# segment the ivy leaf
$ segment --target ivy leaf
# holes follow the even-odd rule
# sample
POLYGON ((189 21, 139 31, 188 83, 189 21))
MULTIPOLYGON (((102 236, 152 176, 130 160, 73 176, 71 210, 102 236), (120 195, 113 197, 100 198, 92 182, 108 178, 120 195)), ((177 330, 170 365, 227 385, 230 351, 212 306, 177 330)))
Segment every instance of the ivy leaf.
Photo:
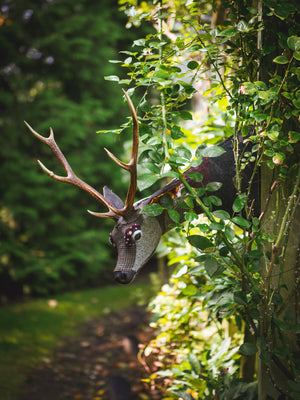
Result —
POLYGON ((295 51, 293 55, 296 60, 300 61, 300 51, 295 51))
POLYGON ((245 206, 247 199, 246 193, 243 193, 237 197, 234 202, 232 208, 235 213, 237 213, 241 211, 245 206))
POLYGON ((220 156, 226 152, 222 147, 215 145, 207 147, 202 151, 202 156, 205 157, 216 157, 220 156))
POLYGON ((199 235, 192 235, 187 237, 188 240, 191 245, 201 250, 204 250, 210 247, 213 247, 213 243, 207 238, 203 236, 199 235))
POLYGON ((163 209, 160 204, 156 203, 152 204, 148 204, 142 207, 142 211, 141 209, 142 214, 149 216, 154 216, 154 217, 159 215, 162 214, 163 210, 163 209))
POLYGON ((300 37, 294 36, 292 36, 287 39, 287 44, 289 48, 293 51, 298 51, 300 48, 300 37))
POLYGON ((283 56, 279 56, 277 57, 272 61, 278 64, 286 64, 290 61, 286 58, 288 57, 283 56))
POLYGON ((256 345, 252 343, 245 342, 245 343, 241 345, 239 349, 242 354, 248 356, 254 355, 258 351, 256 345))

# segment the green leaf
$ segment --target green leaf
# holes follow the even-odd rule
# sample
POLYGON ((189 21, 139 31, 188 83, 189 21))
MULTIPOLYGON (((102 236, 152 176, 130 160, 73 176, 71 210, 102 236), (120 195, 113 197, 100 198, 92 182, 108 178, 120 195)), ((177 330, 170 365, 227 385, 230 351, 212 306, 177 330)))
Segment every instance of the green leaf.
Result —
POLYGON ((295 51, 293 55, 293 56, 296 60, 300 61, 300 51, 295 51))
POLYGON ((210 192, 219 190, 222 186, 223 184, 220 182, 211 182, 206 185, 206 190, 210 192))
POLYGON ((191 284, 187 286, 183 289, 182 293, 187 296, 191 296, 195 295, 198 291, 198 289, 195 285, 191 284))
POLYGON ((179 269, 176 273, 171 276, 174 278, 178 278, 186 274, 188 270, 187 265, 184 265, 183 267, 179 269))
POLYGON ((151 162, 143 162, 143 167, 144 167, 155 174, 160 174, 160 168, 156 165, 151 162))
POLYGON ((191 113, 187 111, 181 111, 180 113, 180 117, 184 120, 193 120, 193 117, 191 113))
POLYGON ((242 344, 239 349, 242 354, 248 356, 255 355, 258 350, 255 344, 246 342, 247 343, 242 344))
POLYGON ((191 245, 201 250, 205 250, 206 248, 213 247, 213 243, 207 238, 203 236, 199 235, 192 235, 187 237, 188 240, 191 245))
POLYGON ((294 36, 292 36, 287 39, 287 44, 289 48, 293 51, 298 51, 300 48, 300 37, 294 36))
POLYGON ((236 224, 245 229, 248 229, 251 225, 251 223, 247 220, 241 217, 237 216, 233 218, 232 217, 232 222, 236 224))
POLYGON ((277 57, 272 61, 278 64, 286 64, 290 61, 284 56, 279 56, 277 57))
POLYGON ((179 223, 180 221, 180 213, 179 215, 178 211, 172 209, 168 209, 167 211, 170 217, 175 223, 179 223))
POLYGON ((264 254, 260 251, 255 249, 253 250, 252 250, 248 253, 248 257, 255 259, 258 259, 262 257, 263 255, 264 254))
POLYGON ((224 220, 229 220, 230 218, 230 217, 229 213, 223 210, 217 210, 213 212, 213 215, 217 218, 224 220))
POLYGON ((195 182, 202 182, 203 178, 203 175, 201 173, 193 171, 188 171, 187 174, 189 178, 190 178, 195 182))
POLYGON ((134 41, 132 47, 137 46, 145 46, 146 42, 145 39, 138 39, 134 41))
POLYGON ((232 240, 235 238, 235 233, 233 229, 228 225, 226 225, 225 230, 225 235, 227 239, 232 240))
POLYGON ((246 193, 243 193, 237 197, 234 202, 232 208, 235 213, 237 213, 241 211, 245 206, 247 201, 247 197, 246 193))
POLYGON ((240 20, 236 26, 236 29, 240 32, 245 32, 249 31, 249 27, 248 25, 245 21, 241 20, 240 20))
POLYGON ((121 79, 117 76, 115 75, 111 75, 109 76, 105 76, 104 79, 108 81, 118 81, 121 79))
POLYGON ((188 359, 192 369, 195 373, 199 375, 201 372, 201 365, 197 357, 194 353, 189 353, 188 355, 188 359))
POLYGON ((176 151, 176 157, 180 157, 189 162, 192 157, 191 151, 188 149, 182 146, 180 146, 175 149, 176 151))
POLYGON ((205 260, 204 265, 206 271, 210 278, 211 277, 218 275, 224 271, 223 267, 221 267, 216 259, 212 257, 210 257, 205 260))
POLYGON ((238 32, 236 28, 231 27, 226 29, 219 34, 222 36, 231 37, 235 36, 238 32))
POLYGON ((189 222, 191 222, 197 218, 199 216, 194 212, 185 212, 184 216, 186 221, 189 222))
POLYGON ((207 147, 202 151, 202 156, 205 157, 218 157, 225 153, 226 152, 222 147, 215 145, 207 147))
POLYGON ((157 216, 163 213, 163 208, 157 203, 153 203, 155 204, 150 204, 143 206, 141 211, 142 213, 143 214, 149 216, 157 216))
POLYGON ((171 196, 167 193, 165 194, 159 198, 159 203, 163 208, 172 209, 173 209, 174 206, 174 202, 171 196))
POLYGON ((199 63, 195 61, 190 61, 187 65, 188 68, 193 70, 198 68, 199 67, 199 63))
POLYGON ((300 108, 300 97, 299 99, 295 99, 294 98, 293 103, 296 108, 300 108))
POLYGON ((158 179, 155 175, 151 174, 141 174, 138 178, 138 186, 140 191, 141 191, 153 185, 158 179))

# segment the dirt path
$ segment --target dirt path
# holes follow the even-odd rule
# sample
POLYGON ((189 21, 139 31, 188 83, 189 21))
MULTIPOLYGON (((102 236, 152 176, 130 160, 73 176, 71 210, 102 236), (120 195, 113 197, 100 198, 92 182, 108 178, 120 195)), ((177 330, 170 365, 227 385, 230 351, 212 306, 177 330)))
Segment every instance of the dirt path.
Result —
POLYGON ((148 316, 142 307, 133 307, 128 310, 110 314, 106 317, 98 321, 93 321, 82 327, 81 337, 71 338, 56 350, 53 360, 40 365, 28 376, 27 381, 19 400, 69 400, 73 399, 92 400, 161 400, 161 393, 150 391, 146 383, 141 382, 141 378, 147 378, 148 376, 142 364, 138 361, 137 356, 140 344, 146 343, 152 338, 154 333, 147 325, 148 316))

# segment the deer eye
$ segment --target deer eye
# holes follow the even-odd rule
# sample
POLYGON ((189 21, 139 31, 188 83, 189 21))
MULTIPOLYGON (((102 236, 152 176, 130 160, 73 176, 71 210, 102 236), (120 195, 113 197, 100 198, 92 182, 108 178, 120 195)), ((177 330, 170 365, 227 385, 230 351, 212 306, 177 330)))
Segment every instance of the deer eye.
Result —
POLYGON ((134 242, 138 242, 141 239, 142 235, 142 231, 140 230, 136 230, 132 235, 132 239, 134 242))

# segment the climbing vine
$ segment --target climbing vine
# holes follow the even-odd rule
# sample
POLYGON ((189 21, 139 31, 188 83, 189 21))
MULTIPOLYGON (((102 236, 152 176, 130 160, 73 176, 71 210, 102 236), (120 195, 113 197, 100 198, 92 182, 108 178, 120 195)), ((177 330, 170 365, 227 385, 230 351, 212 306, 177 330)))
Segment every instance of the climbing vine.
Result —
MULTIPOLYGON (((125 80, 113 75, 105 78, 128 87, 128 94, 135 96, 140 123, 140 161, 139 189, 145 190, 169 178, 181 178, 185 188, 184 200, 180 204, 184 211, 185 224, 179 225, 180 213, 173 209, 173 199, 165 198, 161 202, 145 206, 143 213, 157 216, 166 209, 173 223, 173 231, 165 238, 162 253, 168 254, 169 265, 176 265, 175 273, 151 304, 155 317, 153 323, 161 332, 145 350, 144 359, 152 373, 148 381, 166 388, 166 399, 245 399, 287 396, 294 399, 300 398, 299 363, 297 356, 297 335, 300 331, 297 300, 299 281, 299 235, 291 239, 293 230, 299 231, 300 169, 299 159, 300 59, 299 15, 296 1, 270 0, 250 2, 240 0, 215 2, 184 0, 143 2, 119 0, 120 7, 128 16, 127 27, 146 25, 150 32, 146 37, 134 41, 131 49, 122 52, 120 61, 127 72, 125 80), (191 188, 182 171, 201 164, 203 157, 218 157, 223 151, 216 145, 223 137, 233 136, 236 171, 235 184, 237 195, 230 213, 222 209, 222 200, 213 194, 220 188, 221 182, 212 182, 200 189, 191 188), (256 205, 249 201, 251 191, 260 173, 262 177, 260 213, 255 212, 256 205), (249 163, 253 163, 253 171, 247 191, 242 187, 242 172, 249 163), (252 145, 251 150, 240 154, 238 137, 241 133, 252 145), (147 356, 156 356, 156 362, 147 364, 147 356), (203 211, 200 217, 195 211, 195 205, 203 211), (255 357, 260 367, 260 373, 255 366, 255 357)), ((195 172, 192 179, 200 182, 204 177, 195 172)))

